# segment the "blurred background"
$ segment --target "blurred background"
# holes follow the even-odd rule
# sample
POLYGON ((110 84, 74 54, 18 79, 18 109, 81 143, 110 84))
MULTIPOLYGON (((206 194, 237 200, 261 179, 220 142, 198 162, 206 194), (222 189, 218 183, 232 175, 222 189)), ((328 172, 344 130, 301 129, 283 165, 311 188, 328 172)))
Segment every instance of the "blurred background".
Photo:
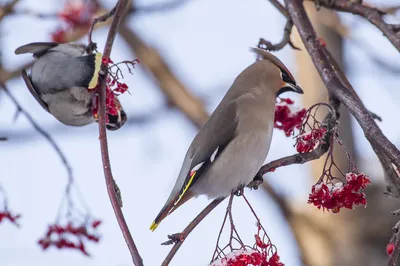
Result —
MULTIPOLYGON (((107 132, 113 173, 121 191, 124 204, 123 211, 145 265, 159 265, 170 250, 170 246, 161 246, 169 234, 180 232, 209 202, 203 196, 191 201, 170 216, 152 233, 148 228, 168 196, 177 176, 185 153, 199 127, 214 109, 238 74, 256 59, 248 49, 257 45, 260 37, 272 42, 281 41, 286 20, 267 0, 176 0, 172 6, 165 0, 136 0, 122 27, 113 47, 112 58, 114 62, 138 58, 140 62, 130 76, 126 71, 125 78, 130 94, 123 94, 120 99, 128 115, 128 123, 117 132, 107 132)), ((19 74, 20 67, 32 61, 31 55, 14 55, 14 49, 29 42, 50 41, 61 23, 57 13, 63 10, 66 1, 44 0, 0 1, 1 6, 14 2, 11 13, 0 18, 1 79, 6 81, 9 91, 41 127, 47 131, 60 147, 72 167, 76 183, 93 216, 102 220, 100 241, 97 245, 87 244, 89 258, 75 251, 50 249, 43 252, 37 242, 55 218, 67 183, 67 173, 58 155, 45 139, 34 128, 5 93, 0 90, 0 136, 9 140, 0 142, 0 183, 7 193, 8 207, 16 213, 21 213, 20 228, 6 222, 0 223, 0 265, 13 266, 81 265, 112 266, 131 265, 131 259, 108 199, 101 162, 97 124, 79 128, 64 126, 43 110, 28 91, 19 74)), ((246 192, 284 263, 289 266, 310 265, 314 266, 347 265, 385 265, 388 258, 385 248, 397 219, 388 213, 399 207, 398 201, 383 196, 383 172, 377 159, 356 121, 344 109, 341 113, 340 137, 362 171, 371 176, 373 184, 367 191, 368 207, 333 214, 321 211, 307 204, 308 194, 321 173, 322 159, 311 163, 280 168, 264 176, 267 189, 246 192)), ((318 33, 327 42, 327 46, 344 67, 349 79, 368 109, 382 117, 379 126, 393 143, 400 145, 398 118, 400 55, 373 25, 361 18, 352 15, 336 13, 322 8, 318 13, 312 3, 307 2, 306 7, 318 33)), ((283 96, 292 98, 298 107, 305 108, 327 99, 326 91, 297 35, 294 31, 291 39, 302 51, 296 51, 288 46, 275 54, 291 69, 306 94, 300 96, 288 93, 283 96)), ((192 232, 170 265, 209 265, 226 206, 224 201, 192 232)), ((250 244, 254 243, 255 221, 242 201, 234 199, 234 216, 242 237, 250 244)), ((268 161, 295 153, 294 140, 285 136, 282 131, 275 131, 268 161)), ((385 18, 392 23, 400 23, 399 0, 369 0, 368 5, 392 9, 385 18)), ((102 52, 108 29, 108 25, 103 25, 94 31, 94 40, 102 52)), ((66 36, 67 40, 87 43, 86 28, 66 36)), ((100 13, 113 7, 117 1, 98 1, 100 13)), ((337 160, 345 165, 345 158, 338 153, 337 160)))

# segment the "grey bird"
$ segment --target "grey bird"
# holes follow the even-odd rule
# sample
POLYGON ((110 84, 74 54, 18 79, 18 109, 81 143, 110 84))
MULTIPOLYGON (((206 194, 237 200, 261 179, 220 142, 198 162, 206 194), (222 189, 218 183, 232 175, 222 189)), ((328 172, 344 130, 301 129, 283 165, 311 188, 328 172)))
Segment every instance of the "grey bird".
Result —
MULTIPOLYGON (((62 123, 67 125, 76 126, 83 126, 97 121, 92 114, 92 110, 94 98, 94 93, 90 90, 96 87, 101 64, 102 57, 101 53, 91 54, 86 53, 86 45, 72 44, 68 43, 64 44, 49 42, 37 42, 27 44, 20 47, 15 50, 15 54, 33 53, 33 57, 36 59, 32 67, 30 75, 23 69, 22 74, 23 78, 29 90, 40 105, 62 123)), ((116 130, 122 127, 126 121, 127 117, 117 97, 115 97, 115 104, 117 111, 116 115, 108 114, 108 121, 106 127, 110 130, 116 130)))
POLYGON ((164 218, 194 196, 205 195, 212 199, 226 197, 240 188, 249 184, 253 179, 266 159, 270 146, 274 125, 276 97, 284 92, 291 91, 303 94, 303 90, 298 86, 292 74, 278 58, 263 49, 251 48, 261 58, 240 73, 224 97, 210 117, 195 137, 187 151, 179 175, 170 195, 162 209, 152 224, 150 230, 154 231, 164 218))

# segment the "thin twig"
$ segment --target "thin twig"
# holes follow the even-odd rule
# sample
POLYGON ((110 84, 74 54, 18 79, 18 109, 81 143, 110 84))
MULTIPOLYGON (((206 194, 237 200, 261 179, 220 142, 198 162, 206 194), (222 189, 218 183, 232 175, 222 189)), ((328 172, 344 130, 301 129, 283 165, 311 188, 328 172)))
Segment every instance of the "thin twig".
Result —
POLYGON ((308 110, 310 110, 321 105, 327 106, 329 108, 329 112, 324 119, 321 124, 326 128, 327 131, 323 138, 315 149, 310 152, 303 153, 299 153, 289 156, 284 157, 270 162, 262 166, 256 176, 255 179, 248 184, 247 187, 257 189, 259 185, 263 182, 262 176, 268 172, 274 171, 277 168, 294 164, 303 164, 310 161, 318 159, 322 156, 328 151, 331 146, 332 142, 332 135, 334 134, 338 121, 337 110, 338 106, 333 107, 325 103, 321 103, 313 106, 308 110))
POLYGON ((104 22, 111 18, 114 14, 116 11, 117 6, 116 5, 113 9, 99 17, 94 18, 94 19, 89 30, 88 37, 88 48, 91 50, 87 52, 90 52, 97 48, 95 43, 94 43, 92 39, 92 35, 95 25, 100 22, 104 22))
MULTIPOLYGON (((106 92, 105 87, 106 85, 107 65, 103 64, 102 63, 101 70, 102 75, 99 76, 99 137, 101 149, 101 153, 107 190, 115 215, 123 235, 132 257, 133 263, 137 266, 143 266, 143 261, 138 251, 128 227, 120 207, 120 201, 116 193, 115 181, 112 174, 107 141, 105 108, 106 102, 106 92)), ((115 37, 127 7, 129 0, 119 0, 117 4, 110 12, 106 14, 109 19, 111 13, 115 15, 109 30, 103 54, 104 58, 109 58, 111 53, 112 48, 115 37)), ((91 37, 89 37, 89 45, 91 42, 91 37)), ((95 19, 94 24, 100 19, 95 19)), ((93 24, 91 28, 93 30, 93 24)), ((105 16, 99 17, 104 18, 105 16)))
POLYGON ((220 241, 221 236, 226 222, 227 221, 228 213, 228 207, 229 209, 231 204, 231 200, 230 198, 227 208, 227 210, 224 217, 223 222, 222 224, 217 238, 216 245, 211 261, 214 261, 220 254, 219 250, 218 252, 219 247, 218 245, 220 241))
POLYGON ((74 179, 72 171, 72 168, 69 163, 66 157, 58 145, 55 141, 49 134, 49 133, 44 130, 34 119, 20 104, 17 100, 10 92, 4 83, 0 83, 0 85, 2 89, 10 99, 17 108, 19 113, 22 113, 26 117, 29 122, 39 134, 43 136, 50 144, 56 152, 61 160, 67 172, 68 178, 68 183, 72 183, 74 179))
POLYGON ((183 237, 180 242, 176 242, 164 260, 162 264, 162 266, 168 266, 172 259, 183 243, 184 241, 191 232, 207 215, 225 199, 226 198, 217 198, 212 201, 199 215, 197 215, 195 219, 183 230, 181 234, 183 237))
POLYGON ((260 38, 258 46, 260 48, 265 49, 269 51, 276 51, 280 50, 286 46, 288 43, 293 49, 297 50, 301 50, 299 48, 294 45, 291 41, 290 37, 293 27, 293 23, 289 18, 284 28, 284 34, 281 41, 275 44, 273 44, 269 41, 266 40, 262 38, 260 38))
POLYGON ((285 7, 277 0, 269 0, 270 3, 276 7, 279 11, 287 20, 286 24, 284 28, 284 33, 283 37, 281 41, 275 44, 273 44, 270 42, 262 38, 260 38, 259 42, 258 47, 261 48, 271 51, 277 51, 283 49, 288 43, 293 49, 297 50, 301 50, 293 44, 290 39, 290 37, 293 27, 293 23, 290 18, 285 7))

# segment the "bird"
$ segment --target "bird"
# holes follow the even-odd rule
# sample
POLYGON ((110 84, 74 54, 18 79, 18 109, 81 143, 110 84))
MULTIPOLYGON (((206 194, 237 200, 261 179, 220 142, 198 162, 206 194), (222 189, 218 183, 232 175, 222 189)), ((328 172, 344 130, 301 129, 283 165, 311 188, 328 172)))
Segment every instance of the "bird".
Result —
POLYGON ((206 122, 201 128, 190 145, 185 156, 176 182, 165 204, 151 225, 149 230, 154 231, 162 220, 190 199, 205 194, 209 199, 224 198, 250 183, 256 175, 264 162, 268 154, 273 133, 276 97, 285 92, 291 91, 296 93, 303 94, 303 90, 297 84, 292 74, 280 60, 269 52, 259 48, 250 48, 259 59, 239 74, 219 104, 206 122))
MULTIPOLYGON (((95 96, 93 90, 97 85, 102 59, 102 53, 87 54, 86 46, 81 44, 48 42, 34 42, 18 47, 15 51, 16 55, 31 53, 35 59, 29 76, 26 70, 22 70, 22 76, 29 91, 44 109, 54 116, 57 120, 66 125, 75 126, 82 126, 90 124, 97 121, 92 112, 95 96)), ((122 127, 127 120, 127 116, 120 103, 117 97, 115 97, 114 103, 117 110, 116 114, 107 114, 108 117, 106 127, 109 130, 117 130, 122 127)))

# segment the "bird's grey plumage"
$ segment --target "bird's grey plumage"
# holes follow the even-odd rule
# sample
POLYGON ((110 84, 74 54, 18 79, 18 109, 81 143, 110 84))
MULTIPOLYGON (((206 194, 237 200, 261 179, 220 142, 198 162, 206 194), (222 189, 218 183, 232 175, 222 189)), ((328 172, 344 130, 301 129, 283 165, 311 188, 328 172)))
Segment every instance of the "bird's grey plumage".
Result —
POLYGON ((190 191, 190 196, 206 195, 210 198, 226 197, 240 187, 249 184, 255 176, 265 160, 269 151, 273 130, 276 98, 279 94, 281 89, 294 91, 302 93, 301 89, 296 85, 293 77, 280 60, 269 53, 259 49, 253 49, 257 54, 262 56, 264 60, 259 60, 244 70, 235 80, 222 100, 208 120, 198 133, 192 142, 185 156, 179 176, 165 205, 149 229, 154 230, 162 219, 171 212, 184 195, 185 191, 190 191), (288 84, 282 79, 284 71, 288 81, 294 84, 288 84), (192 172, 197 170, 201 171, 197 176, 192 172))
POLYGON ((87 88, 90 81, 93 76, 95 58, 95 54, 86 55, 85 50, 81 50, 76 45, 72 46, 69 44, 61 44, 52 48, 51 48, 39 57, 33 66, 31 72, 32 84, 44 94, 48 93, 52 93, 76 86, 77 87, 87 88), (88 68, 88 64, 92 66, 88 68))
MULTIPOLYGON (((198 133, 189 148, 190 153, 187 158, 191 163, 189 169, 211 157, 212 153, 219 147, 223 149, 207 171, 193 185, 191 189, 197 195, 205 194, 210 198, 227 196, 241 185, 247 185, 252 180, 264 161, 269 150, 273 127, 276 92, 267 88, 272 85, 264 83, 265 68, 268 69, 269 61, 260 61, 243 71, 234 82, 221 102, 204 126, 198 133)), ((184 171, 177 179, 185 179, 188 172, 184 171)))
POLYGON ((80 126, 95 122, 91 111, 92 101, 92 93, 87 90, 88 85, 94 73, 95 54, 87 55, 83 45, 70 44, 42 43, 32 43, 18 48, 15 54, 33 53, 36 60, 31 70, 30 78, 32 87, 34 88, 34 96, 40 102, 42 106, 47 106, 47 110, 59 120, 65 124, 75 126, 80 126))
MULTIPOLYGON (((30 92, 42 106, 46 110, 61 122, 67 125, 78 126, 82 126, 95 122, 92 112, 94 93, 88 90, 94 88, 96 85, 101 62, 101 54, 87 54, 86 50, 86 46, 77 44, 63 44, 48 42, 37 42, 21 46, 15 50, 16 54, 32 53, 36 60, 32 66, 30 76, 25 70, 21 73, 30 92)), ((120 107, 117 115, 108 115, 110 121, 112 120, 117 122, 107 124, 107 128, 113 130, 119 129, 126 122, 126 115, 120 107)), ((115 97, 116 104, 120 106, 118 99, 115 97)))

